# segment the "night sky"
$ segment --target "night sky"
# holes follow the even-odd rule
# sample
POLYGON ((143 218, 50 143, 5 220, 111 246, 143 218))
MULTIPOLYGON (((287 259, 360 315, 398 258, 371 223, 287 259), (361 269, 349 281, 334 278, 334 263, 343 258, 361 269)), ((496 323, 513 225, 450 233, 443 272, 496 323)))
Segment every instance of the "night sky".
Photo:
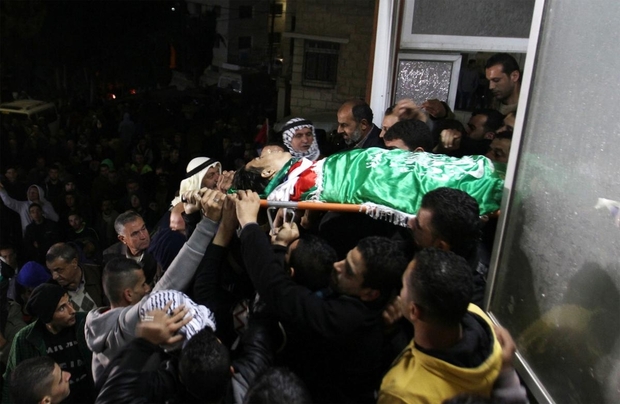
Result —
POLYGON ((100 88, 114 82, 133 87, 151 87, 169 80, 170 44, 174 45, 177 52, 178 68, 187 72, 201 71, 210 61, 209 32, 214 32, 214 20, 189 19, 183 1, 57 1, 3 0, 0 4, 1 45, 0 56, 2 64, 1 81, 3 92, 25 90, 30 93, 49 97, 59 90, 69 91, 86 91, 93 79, 100 88), (57 76, 68 77, 60 90, 57 76))

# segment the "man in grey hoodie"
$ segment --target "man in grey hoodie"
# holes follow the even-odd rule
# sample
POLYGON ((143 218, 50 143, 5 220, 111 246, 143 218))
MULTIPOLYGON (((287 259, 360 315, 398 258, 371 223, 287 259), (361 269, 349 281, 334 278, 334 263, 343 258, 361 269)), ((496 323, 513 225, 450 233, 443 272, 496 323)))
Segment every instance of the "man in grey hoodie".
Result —
POLYGON ((25 236, 26 227, 32 222, 29 212, 29 208, 34 202, 41 206, 45 218, 57 222, 59 218, 51 203, 44 198, 44 191, 40 186, 33 184, 28 188, 26 201, 19 201, 10 197, 4 187, 0 182, 0 197, 6 206, 19 214, 20 216, 22 227, 22 232, 25 236))
MULTIPOLYGON (((112 306, 91 311, 86 318, 85 334, 88 347, 93 351, 92 372, 96 387, 101 385, 100 378, 110 361, 127 344, 135 338, 135 329, 138 322, 140 308, 149 292, 149 286, 145 285, 144 274, 139 266, 128 268, 124 277, 128 278, 126 282, 106 282, 106 276, 118 275, 119 271, 109 268, 104 269, 104 290, 112 306)), ((203 217, 192 235, 182 248, 168 269, 154 287, 153 291, 170 289, 183 291, 188 287, 201 260, 216 231, 220 218, 225 195, 215 190, 202 189, 200 193, 192 192, 186 196, 188 203, 202 209, 203 217)), ((112 265, 118 265, 119 261, 115 261, 112 265)))

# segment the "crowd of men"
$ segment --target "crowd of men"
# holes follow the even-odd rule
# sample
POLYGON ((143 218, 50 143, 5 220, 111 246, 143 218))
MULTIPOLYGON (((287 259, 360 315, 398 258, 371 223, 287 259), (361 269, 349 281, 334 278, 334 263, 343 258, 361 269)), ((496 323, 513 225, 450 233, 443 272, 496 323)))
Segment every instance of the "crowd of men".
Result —
MULTIPOLYGON (((0 188, 2 223, 0 262, 2 267, 0 329, 3 403, 114 402, 353 403, 528 402, 511 362, 515 346, 506 330, 496 327, 480 308, 494 229, 492 218, 481 217, 478 202, 465 192, 442 186, 423 195, 420 209, 404 228, 357 213, 317 212, 278 213, 270 225, 260 205, 261 195, 234 175, 238 164, 225 164, 226 155, 191 158, 179 135, 155 143, 124 110, 115 119, 94 114, 66 119, 64 139, 33 123, 3 122, 3 180, 0 188)), ((373 112, 364 100, 346 100, 335 114, 346 149, 338 153, 375 147, 454 156, 485 155, 500 168, 508 159, 521 76, 517 62, 507 54, 496 54, 485 64, 496 108, 474 110, 466 126, 457 121, 445 101, 428 100, 419 106, 406 99, 385 111, 382 128, 373 125, 373 112)), ((295 157, 319 156, 320 145, 311 123, 299 118, 260 148, 263 155, 288 151, 295 157)))

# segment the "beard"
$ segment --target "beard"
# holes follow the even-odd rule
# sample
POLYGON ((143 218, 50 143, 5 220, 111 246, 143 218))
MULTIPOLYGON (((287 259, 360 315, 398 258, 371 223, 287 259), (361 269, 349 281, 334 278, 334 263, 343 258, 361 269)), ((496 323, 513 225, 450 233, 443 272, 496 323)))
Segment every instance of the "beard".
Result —
POLYGON ((348 145, 355 144, 362 138, 362 134, 361 130, 358 125, 349 138, 345 139, 345 143, 348 145))

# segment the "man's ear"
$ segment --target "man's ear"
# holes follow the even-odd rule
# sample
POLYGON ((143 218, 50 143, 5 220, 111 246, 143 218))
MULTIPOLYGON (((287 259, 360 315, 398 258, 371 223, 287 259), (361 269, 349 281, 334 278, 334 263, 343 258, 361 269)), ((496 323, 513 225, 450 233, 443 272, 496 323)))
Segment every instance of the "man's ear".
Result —
POLYGON ((451 248, 450 244, 445 241, 440 239, 436 239, 433 246, 444 251, 450 251, 451 249, 451 248))
POLYGON ((362 131, 366 131, 366 129, 370 126, 368 121, 366 119, 362 119, 360 122, 360 127, 362 131))
POLYGON ((415 320, 422 320, 422 319, 424 315, 423 310, 420 306, 413 302, 410 302, 408 307, 408 311, 406 314, 407 318, 412 322, 415 320))
POLYGON ((49 395, 45 395, 38 403, 39 404, 50 404, 51 402, 51 397, 49 395))
POLYGON ((123 290, 122 296, 124 300, 128 303, 131 303, 132 301, 132 297, 133 293, 131 289, 129 288, 127 288, 123 290))
POLYGON ((484 139, 486 139, 491 140, 495 138, 495 132, 489 131, 484 134, 484 139))
POLYGON ((425 151, 423 147, 418 147, 414 150, 412 151, 414 152, 423 152, 425 151))
POLYGON ((275 171, 271 169, 264 169, 261 173, 261 177, 264 178, 269 178, 274 175, 275 171))
POLYGON ((378 299, 380 296, 380 291, 375 289, 368 288, 364 288, 366 289, 363 289, 360 295, 360 300, 369 302, 378 299))
POLYGON ((293 278, 295 274, 295 271, 293 267, 290 267, 290 276, 293 278))
POLYGON ((520 78, 520 72, 517 70, 516 70, 511 73, 510 74, 510 80, 513 82, 518 82, 520 78))
POLYGON ((124 244, 126 244, 125 241, 125 240, 124 236, 119 234, 120 235, 117 235, 118 240, 124 244))

